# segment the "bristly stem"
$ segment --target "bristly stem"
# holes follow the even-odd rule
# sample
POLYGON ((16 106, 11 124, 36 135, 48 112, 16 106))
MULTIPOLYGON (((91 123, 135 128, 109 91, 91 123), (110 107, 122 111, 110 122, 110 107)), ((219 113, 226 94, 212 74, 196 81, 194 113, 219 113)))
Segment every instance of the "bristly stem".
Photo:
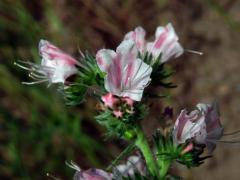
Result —
POLYGON ((158 165, 160 165, 160 178, 161 180, 165 180, 166 176, 167 176, 168 170, 172 162, 170 161, 172 160, 168 160, 158 159, 157 162, 158 160, 158 165))
POLYGON ((137 147, 139 148, 143 155, 145 159, 146 163, 147 166, 150 172, 154 175, 158 177, 158 168, 155 160, 153 156, 153 154, 150 148, 145 135, 144 134, 142 129, 140 125, 139 124, 136 128, 137 137, 136 142, 135 141, 137 147))

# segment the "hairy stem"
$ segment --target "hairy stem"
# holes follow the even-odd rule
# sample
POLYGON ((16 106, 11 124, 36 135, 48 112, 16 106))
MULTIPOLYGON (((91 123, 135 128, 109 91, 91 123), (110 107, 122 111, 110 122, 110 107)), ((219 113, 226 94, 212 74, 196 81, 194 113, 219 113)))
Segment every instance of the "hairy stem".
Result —
POLYGON ((150 148, 146 138, 141 127, 139 126, 141 125, 137 126, 136 130, 137 134, 136 145, 138 147, 142 153, 144 157, 148 168, 150 172, 154 175, 158 176, 158 170, 157 165, 153 156, 153 154, 150 148))
POLYGON ((169 160, 158 159, 157 162, 160 167, 160 178, 161 180, 165 180, 166 176, 167 176, 168 170, 171 164, 171 161, 169 160))

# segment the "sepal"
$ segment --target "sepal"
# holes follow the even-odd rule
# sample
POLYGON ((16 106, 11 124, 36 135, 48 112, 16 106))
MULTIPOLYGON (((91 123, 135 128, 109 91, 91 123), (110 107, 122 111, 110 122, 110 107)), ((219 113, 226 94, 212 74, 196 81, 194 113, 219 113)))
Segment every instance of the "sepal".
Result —
POLYGON ((121 118, 116 117, 114 114, 112 109, 107 108, 103 111, 97 116, 95 118, 99 124, 100 124, 106 127, 108 131, 107 136, 108 137, 112 137, 110 136, 116 135, 124 139, 129 140, 134 139, 136 136, 135 128, 137 123, 139 123, 148 113, 148 109, 146 105, 140 103, 136 103, 133 108, 133 112, 129 113, 125 112, 121 118))
POLYGON ((161 165, 161 163, 167 161, 171 163, 175 161, 188 167, 188 168, 195 167, 201 165, 204 161, 206 159, 212 157, 210 156, 202 156, 203 153, 206 146, 203 144, 197 144, 193 141, 190 140, 183 144, 178 145, 174 143, 172 133, 171 131, 167 132, 164 134, 159 130, 154 134, 153 139, 154 137, 155 150, 157 158, 157 162, 161 165))
POLYGON ((82 65, 78 67, 78 72, 74 78, 72 83, 66 84, 60 87, 59 90, 63 93, 66 104, 66 105, 73 106, 77 105, 83 102, 84 98, 88 91, 90 93, 95 93, 98 91, 102 91, 102 90, 104 86, 104 78, 105 74, 102 72, 100 70, 96 63, 95 57, 88 52, 86 52, 83 56, 81 61, 82 65))

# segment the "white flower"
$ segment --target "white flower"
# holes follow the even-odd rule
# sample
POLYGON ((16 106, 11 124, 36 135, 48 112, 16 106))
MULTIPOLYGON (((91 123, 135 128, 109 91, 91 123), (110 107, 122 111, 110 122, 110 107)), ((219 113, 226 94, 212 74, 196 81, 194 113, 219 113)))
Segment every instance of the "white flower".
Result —
POLYGON ((155 40, 156 41, 147 43, 147 52, 151 53, 155 58, 156 59, 160 54, 161 56, 161 63, 165 63, 167 61, 171 58, 175 58, 181 55, 184 51, 182 47, 178 41, 178 36, 177 36, 173 27, 171 23, 170 23, 165 27, 161 26, 157 27, 155 35, 155 40))
POLYGON ((124 40, 132 40, 135 42, 137 49, 141 52, 139 53, 143 53, 145 52, 146 44, 145 37, 146 33, 144 29, 143 28, 139 26, 140 27, 136 27, 134 31, 131 31, 126 34, 124 38, 124 40))
POLYGON ((136 101, 140 101, 142 97, 143 91, 150 81, 150 77, 152 70, 152 68, 137 57, 138 52, 134 42, 131 40, 125 40, 117 47, 116 52, 112 50, 106 49, 102 49, 98 51, 96 57, 97 63, 99 67, 102 71, 106 73, 105 80, 105 89, 114 95, 121 97, 128 97, 136 101))
POLYGON ((23 62, 23 61, 20 63, 28 65, 30 67, 26 67, 22 65, 18 64, 17 65, 29 71, 31 71, 30 72, 29 76, 38 81, 32 82, 27 82, 24 84, 34 84, 49 81, 49 83, 64 83, 67 78, 72 75, 78 72, 76 67, 79 63, 72 57, 61 50, 60 49, 49 42, 45 40, 40 40, 39 45, 39 52, 42 58, 41 64, 40 65, 29 62, 23 62))

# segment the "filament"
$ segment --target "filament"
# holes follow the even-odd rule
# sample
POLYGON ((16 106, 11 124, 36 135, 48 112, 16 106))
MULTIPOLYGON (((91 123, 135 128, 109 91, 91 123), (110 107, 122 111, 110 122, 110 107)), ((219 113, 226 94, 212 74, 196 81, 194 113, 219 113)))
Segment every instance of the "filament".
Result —
POLYGON ((184 49, 184 51, 190 53, 199 55, 203 55, 203 52, 192 50, 188 49, 184 49))
POLYGON ((53 174, 47 173, 46 172, 46 176, 47 176, 55 180, 60 180, 60 178, 56 178, 58 177, 51 175, 53 174))
POLYGON ((47 80, 49 79, 45 79, 41 80, 32 82, 22 82, 22 84, 26 85, 30 85, 39 84, 45 82, 49 81, 47 80))
POLYGON ((29 68, 22 65, 16 62, 14 62, 14 66, 15 65, 25 70, 32 71, 32 68, 29 68))

